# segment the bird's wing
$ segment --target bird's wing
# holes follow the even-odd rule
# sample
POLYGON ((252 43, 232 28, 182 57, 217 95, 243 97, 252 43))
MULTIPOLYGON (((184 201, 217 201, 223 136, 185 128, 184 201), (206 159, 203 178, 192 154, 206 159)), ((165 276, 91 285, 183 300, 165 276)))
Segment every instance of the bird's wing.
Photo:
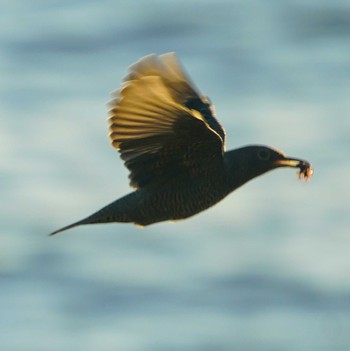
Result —
POLYGON ((116 96, 110 103, 111 108, 109 122, 111 143, 121 154, 126 166, 130 171, 131 185, 138 188, 157 183, 182 172, 193 174, 196 169, 205 167, 215 158, 222 158, 225 140, 225 132, 213 115, 212 108, 207 100, 201 97, 182 69, 174 53, 170 53, 159 56, 153 55, 146 56, 131 67, 122 87, 116 96))

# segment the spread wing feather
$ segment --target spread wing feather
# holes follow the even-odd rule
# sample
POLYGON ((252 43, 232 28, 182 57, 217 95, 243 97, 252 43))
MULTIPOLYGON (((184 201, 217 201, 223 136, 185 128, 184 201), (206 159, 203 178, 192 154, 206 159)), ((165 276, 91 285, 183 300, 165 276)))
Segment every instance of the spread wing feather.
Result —
POLYGON ((200 96, 196 89, 182 70, 173 52, 161 56, 149 55, 132 65, 122 87, 110 104, 111 108, 109 122, 111 143, 121 154, 126 166, 130 171, 131 185, 138 188, 160 183, 173 176, 182 173, 188 175, 195 174, 196 170, 206 167, 214 157, 222 157, 224 149, 224 142, 225 134, 223 129, 213 116, 212 110, 206 99, 200 96))

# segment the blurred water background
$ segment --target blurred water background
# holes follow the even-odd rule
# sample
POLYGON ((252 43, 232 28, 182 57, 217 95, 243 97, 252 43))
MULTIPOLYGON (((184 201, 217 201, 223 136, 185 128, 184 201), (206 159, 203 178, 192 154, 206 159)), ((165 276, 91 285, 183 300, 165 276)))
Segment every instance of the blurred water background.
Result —
POLYGON ((0 285, 0 349, 6 351, 122 350, 127 351, 345 351, 350 350, 350 185, 350 2, 321 0, 175 1, 88 1, 2 0, 0 14, 0 141, 1 198, 0 285), (314 163, 315 175, 309 184, 298 181, 294 169, 279 170, 251 182, 213 208, 186 221, 157 224, 140 230, 132 225, 118 224, 81 227, 52 238, 46 237, 49 232, 89 214, 129 191, 126 169, 107 138, 106 105, 110 92, 118 87, 129 65, 146 54, 176 51, 195 83, 215 104, 219 120, 226 128, 228 149, 252 143, 267 144, 281 149, 291 156, 304 158, 314 163))

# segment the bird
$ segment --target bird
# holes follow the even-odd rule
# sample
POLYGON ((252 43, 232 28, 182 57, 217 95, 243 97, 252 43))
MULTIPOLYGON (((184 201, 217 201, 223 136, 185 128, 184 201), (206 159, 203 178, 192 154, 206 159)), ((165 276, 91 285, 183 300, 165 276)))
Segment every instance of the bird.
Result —
POLYGON ((128 72, 119 90, 113 93, 113 97, 109 104, 109 136, 113 147, 119 151, 121 158, 129 171, 130 186, 135 190, 120 198, 87 217, 74 223, 54 231, 49 236, 81 225, 118 222, 129 223, 144 226, 164 221, 175 221, 190 217, 211 207, 223 199, 229 194, 249 181, 269 171, 283 167, 299 168, 299 177, 309 180, 313 172, 311 164, 305 160, 288 157, 278 149, 263 145, 250 145, 226 151, 225 130, 215 117, 214 108, 209 99, 201 94, 188 75, 174 52, 159 55, 153 54, 145 56, 129 67, 128 72))

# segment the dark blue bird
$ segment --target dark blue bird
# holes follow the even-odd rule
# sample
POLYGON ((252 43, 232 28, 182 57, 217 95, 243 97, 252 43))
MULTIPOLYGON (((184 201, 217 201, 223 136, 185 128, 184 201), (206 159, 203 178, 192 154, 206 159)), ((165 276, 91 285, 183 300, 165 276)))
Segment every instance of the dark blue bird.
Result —
POLYGON ((287 157, 282 152, 270 147, 258 145, 251 145, 225 152, 225 131, 214 116, 214 110, 208 99, 202 96, 181 67, 174 53, 168 53, 160 56, 152 55, 144 57, 129 68, 129 72, 120 90, 111 102, 109 125, 112 144, 120 153, 130 173, 130 184, 136 190, 115 201, 86 218, 55 231, 51 235, 80 225, 116 222, 130 222, 143 226, 162 221, 183 219, 194 215, 214 205, 236 189, 252 179, 274 169, 281 167, 294 167, 300 169, 299 174, 307 179, 311 177, 313 170, 307 161, 287 157))

